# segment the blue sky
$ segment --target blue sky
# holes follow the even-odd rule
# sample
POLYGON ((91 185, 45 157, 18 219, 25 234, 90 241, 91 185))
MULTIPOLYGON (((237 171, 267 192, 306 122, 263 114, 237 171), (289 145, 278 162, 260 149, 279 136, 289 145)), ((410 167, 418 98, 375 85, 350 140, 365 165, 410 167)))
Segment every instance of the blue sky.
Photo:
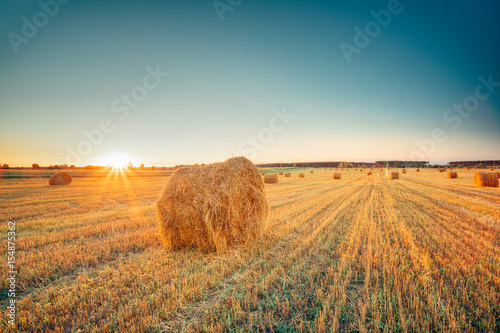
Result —
POLYGON ((81 165, 102 163, 111 154, 118 152, 128 155, 134 163, 165 165, 214 162, 245 153, 255 162, 327 161, 334 160, 371 161, 379 159, 420 159, 435 162, 466 159, 500 159, 500 87, 479 88, 485 97, 466 117, 446 110, 474 95, 481 77, 500 83, 500 5, 497 1, 435 3, 431 1, 287 1, 219 1, 227 10, 220 16, 211 1, 65 1, 51 18, 42 7, 55 11, 54 0, 20 2, 8 0, 0 3, 0 159, 0 163, 16 165, 76 163, 81 165), (147 80, 154 88, 122 119, 112 104, 131 92, 143 91, 143 80, 149 73, 147 68, 169 73, 159 81, 147 80), (390 12, 390 23, 371 32, 370 42, 347 60, 340 46, 343 42, 355 46, 356 26, 366 34, 366 26, 376 26, 372 13, 390 12), (282 109, 295 116, 269 136, 270 123, 282 109), (113 130, 95 136, 93 144, 82 132, 94 133, 107 118, 113 130), (22 30, 26 21, 40 25, 35 36, 25 37, 22 30), (431 135, 438 128, 447 138, 436 142, 431 135), (17 42, 24 37, 26 43, 12 43, 13 33, 17 42), (71 149, 79 155, 69 158, 71 149))

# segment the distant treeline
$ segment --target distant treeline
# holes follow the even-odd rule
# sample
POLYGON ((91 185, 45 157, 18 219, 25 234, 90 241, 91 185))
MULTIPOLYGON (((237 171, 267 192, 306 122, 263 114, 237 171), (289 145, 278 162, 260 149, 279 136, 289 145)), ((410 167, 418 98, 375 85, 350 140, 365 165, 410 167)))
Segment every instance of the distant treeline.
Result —
POLYGON ((393 160, 391 161, 362 162, 333 161, 327 162, 312 162, 278 163, 274 163, 258 164, 257 167, 274 167, 287 168, 291 167, 304 168, 374 168, 372 167, 380 168, 387 167, 394 168, 417 167, 415 168, 431 167, 428 161, 403 161, 393 160))
MULTIPOLYGON (((392 160, 390 161, 360 162, 337 161, 323 162, 303 162, 281 163, 273 163, 257 164, 258 167, 265 168, 354 168, 382 168, 386 167, 393 168, 429 168, 450 166, 459 167, 492 168, 496 168, 500 167, 500 160, 455 161, 439 165, 438 164, 430 165, 428 161, 406 161, 392 160)), ((87 165, 83 167, 77 167, 73 165, 68 166, 67 164, 43 166, 35 163, 30 167, 11 167, 7 164, 0 164, 0 169, 23 170, 27 170, 31 169, 36 170, 101 170, 110 169, 110 166, 101 166, 87 165)), ((155 167, 157 166, 146 167, 142 163, 138 168, 130 164, 126 168, 132 170, 155 170, 160 171, 171 170, 175 170, 180 167, 191 166, 203 166, 206 164, 182 165, 177 165, 174 167, 155 167)))
POLYGON ((257 164, 258 167, 267 167, 271 168, 275 167, 286 168, 294 167, 301 168, 340 168, 363 167, 363 168, 370 167, 374 167, 376 163, 368 162, 347 162, 342 161, 338 162, 307 162, 285 163, 275 163, 257 164))
POLYGON ((400 168, 408 168, 412 167, 421 168, 428 166, 429 162, 430 161, 406 161, 396 160, 393 160, 389 161, 376 161, 376 167, 381 168, 379 167, 400 168))
MULTIPOLYGON (((17 166, 15 167, 11 167, 7 164, 0 164, 0 169, 19 170, 100 170, 113 169, 109 166, 87 165, 83 167, 77 167, 74 165, 69 166, 65 164, 57 165, 41 166, 37 164, 33 164, 32 167, 21 167, 17 166)), ((163 170, 161 171, 168 170, 174 170, 178 168, 178 166, 174 167, 155 167, 157 166, 146 167, 142 164, 141 166, 135 167, 130 165, 124 168, 132 170, 158 170, 156 171, 163 170)))
POLYGON ((457 161, 449 162, 449 166, 450 165, 457 167, 466 167, 487 168, 496 168, 500 167, 500 160, 483 160, 481 161, 457 161))

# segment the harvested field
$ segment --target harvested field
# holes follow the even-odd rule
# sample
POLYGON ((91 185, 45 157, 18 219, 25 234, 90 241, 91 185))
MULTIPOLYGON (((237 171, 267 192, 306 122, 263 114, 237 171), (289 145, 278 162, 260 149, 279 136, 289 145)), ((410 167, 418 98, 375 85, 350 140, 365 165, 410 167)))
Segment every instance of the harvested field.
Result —
MULTIPOLYGON (((98 325, 102 331, 204 331, 214 326, 220 331, 239 330, 248 331, 270 326, 273 330, 305 331, 335 330, 344 331, 454 331, 498 331, 500 311, 500 241, 500 188, 474 187, 474 171, 463 171, 452 183, 433 169, 424 169, 419 173, 409 173, 397 181, 392 181, 380 171, 367 178, 364 173, 344 173, 341 182, 333 182, 331 172, 320 170, 312 178, 283 177, 278 184, 265 184, 270 210, 263 237, 223 254, 212 253, 206 254, 196 249, 166 251, 158 235, 155 203, 169 175, 158 173, 154 176, 112 175, 92 178, 92 171, 74 180, 71 186, 48 186, 46 178, 4 179, 0 181, 0 216, 16 222, 18 263, 21 268, 16 280, 19 291, 17 305, 18 331, 90 331, 98 325)), ((13 331, 3 317, 0 330, 6 332, 13 331)), ((2 260, 2 271, 7 272, 7 260, 2 260)), ((7 281, 5 275, 1 282, 5 291, 7 281)))

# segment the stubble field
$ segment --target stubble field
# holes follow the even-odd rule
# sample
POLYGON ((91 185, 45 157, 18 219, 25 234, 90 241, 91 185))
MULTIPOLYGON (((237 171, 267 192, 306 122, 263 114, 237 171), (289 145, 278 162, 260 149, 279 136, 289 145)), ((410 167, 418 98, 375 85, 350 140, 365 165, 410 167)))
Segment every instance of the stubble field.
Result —
MULTIPOLYGON (((17 303, 16 307, 17 332, 76 331, 235 331, 316 332, 499 331, 500 324, 500 189, 473 187, 474 170, 458 170, 459 179, 451 179, 433 169, 410 169, 397 180, 389 180, 385 171, 345 171, 306 169, 306 179, 300 179, 295 169, 290 179, 279 175, 279 184, 265 184, 270 211, 263 238, 224 254, 206 254, 194 249, 166 252, 159 239, 154 204, 169 175, 154 171, 105 174, 97 171, 82 172, 70 186, 48 186, 47 180, 27 171, 33 177, 0 179, 0 208, 2 253, 1 260, 2 314, 7 306, 7 221, 16 222, 17 303), (342 180, 332 180, 333 172, 342 172, 342 180)), ((3 314, 0 331, 14 331, 3 314)))

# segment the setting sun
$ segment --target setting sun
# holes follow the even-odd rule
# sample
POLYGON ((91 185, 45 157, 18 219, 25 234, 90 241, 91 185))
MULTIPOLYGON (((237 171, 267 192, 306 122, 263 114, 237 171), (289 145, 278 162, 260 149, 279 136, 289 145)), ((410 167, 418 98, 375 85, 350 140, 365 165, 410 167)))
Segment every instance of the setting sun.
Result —
POLYGON ((130 161, 133 165, 134 163, 133 158, 129 155, 124 153, 118 152, 114 152, 103 158, 102 163, 106 165, 111 166, 114 168, 125 168, 130 161))

